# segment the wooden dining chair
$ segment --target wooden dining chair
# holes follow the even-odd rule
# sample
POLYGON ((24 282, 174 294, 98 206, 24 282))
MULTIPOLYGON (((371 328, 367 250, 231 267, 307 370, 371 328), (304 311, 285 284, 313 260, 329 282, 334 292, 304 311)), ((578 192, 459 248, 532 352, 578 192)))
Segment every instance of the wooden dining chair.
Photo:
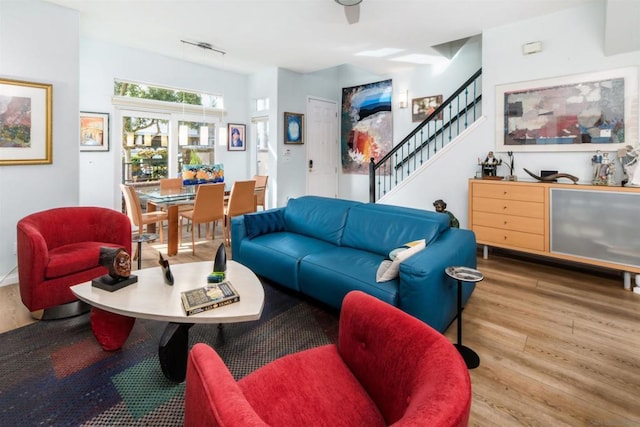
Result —
POLYGON ((224 201, 225 183, 219 183, 217 184, 202 184, 198 186, 194 203, 193 209, 179 213, 179 228, 180 242, 182 242, 183 219, 190 220, 192 225, 191 230, 192 252, 195 256, 195 226, 198 225, 198 232, 200 232, 199 224, 206 223, 206 236, 209 237, 209 224, 213 222, 211 238, 215 237, 215 225, 218 220, 224 220, 224 201))
POLYGON ((261 206, 262 210, 266 210, 265 198, 266 196, 266 190, 268 179, 268 175, 254 175, 253 179, 256 181, 255 187, 256 207, 261 206))
POLYGON ((175 192, 180 192, 183 186, 183 182, 182 178, 163 178, 159 180, 160 186, 160 194, 169 194, 175 192))
POLYGON ((232 217, 256 211, 255 180, 249 180, 247 181, 235 181, 232 187, 229 197, 224 216, 224 232, 225 242, 228 246, 230 243, 230 229, 231 225, 230 221, 232 217))
MULTIPOLYGON (((156 240, 150 239, 149 233, 144 233, 145 229, 148 224, 159 224, 160 241, 164 243, 163 230, 163 222, 168 220, 168 213, 164 211, 156 211, 143 213, 140 201, 134 187, 123 184, 120 185, 124 197, 127 215, 133 226, 137 227, 137 233, 134 233, 133 240, 139 242, 156 240)), ((137 260, 137 257, 141 256, 140 252, 141 244, 136 246, 136 252, 132 260, 137 260)))

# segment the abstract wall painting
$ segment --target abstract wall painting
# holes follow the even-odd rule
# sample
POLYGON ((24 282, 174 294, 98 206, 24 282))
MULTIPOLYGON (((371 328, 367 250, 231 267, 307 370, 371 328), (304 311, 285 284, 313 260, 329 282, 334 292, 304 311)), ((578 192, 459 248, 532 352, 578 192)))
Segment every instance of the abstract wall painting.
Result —
POLYGON ((616 150, 638 139, 637 112, 637 69, 633 67, 623 69, 496 86, 496 151, 571 151, 616 150))
POLYGON ((52 85, 5 79, 0 79, 0 165, 50 164, 52 160, 52 85))
POLYGON ((341 134, 341 153, 343 173, 356 174, 369 174, 369 161, 372 157, 376 163, 391 150, 393 142, 392 135, 392 80, 386 80, 379 82, 345 88, 342 91, 341 134))

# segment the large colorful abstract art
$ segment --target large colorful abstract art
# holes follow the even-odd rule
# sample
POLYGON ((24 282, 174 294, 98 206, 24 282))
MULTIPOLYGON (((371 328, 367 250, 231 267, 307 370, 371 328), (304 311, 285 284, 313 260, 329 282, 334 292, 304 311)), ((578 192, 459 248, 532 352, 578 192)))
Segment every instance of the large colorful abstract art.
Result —
POLYGON ((617 70, 507 85, 497 86, 498 117, 502 116, 499 126, 497 146, 498 151, 505 149, 509 151, 554 151, 615 150, 637 137, 637 107, 633 107, 637 102, 637 74, 635 68, 617 70))
POLYGON ((361 174, 368 174, 371 157, 376 162, 392 149, 392 80, 378 82, 342 89, 341 143, 342 173, 361 174))

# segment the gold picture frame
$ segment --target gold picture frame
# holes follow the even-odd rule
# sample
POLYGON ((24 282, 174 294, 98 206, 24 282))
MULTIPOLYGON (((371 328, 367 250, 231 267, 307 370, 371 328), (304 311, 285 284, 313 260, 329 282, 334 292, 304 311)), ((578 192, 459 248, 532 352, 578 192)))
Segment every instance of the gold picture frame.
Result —
POLYGON ((52 85, 48 84, 6 79, 0 79, 0 165, 19 165, 52 164, 52 85))

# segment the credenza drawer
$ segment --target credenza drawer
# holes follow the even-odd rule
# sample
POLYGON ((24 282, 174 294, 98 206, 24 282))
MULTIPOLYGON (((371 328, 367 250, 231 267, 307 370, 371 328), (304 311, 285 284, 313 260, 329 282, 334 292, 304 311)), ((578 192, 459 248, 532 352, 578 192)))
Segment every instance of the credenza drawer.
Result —
POLYGON ((473 197, 473 212, 475 218, 476 212, 484 212, 505 215, 510 215, 535 218, 544 218, 544 203, 530 202, 484 198, 478 197, 473 197))
POLYGON ((544 235, 544 220, 541 218, 534 218, 521 216, 507 215, 483 212, 474 212, 473 217, 473 227, 479 226, 483 226, 501 229, 544 235))
POLYGON ((473 230, 476 234, 476 238, 479 243, 521 249, 528 249, 540 251, 544 251, 544 235, 527 233, 516 231, 499 229, 490 227, 480 226, 474 226, 473 230))
POLYGON ((473 185, 473 197, 489 198, 536 202, 544 203, 544 188, 528 185, 513 185, 491 184, 483 184, 479 185, 473 185))

